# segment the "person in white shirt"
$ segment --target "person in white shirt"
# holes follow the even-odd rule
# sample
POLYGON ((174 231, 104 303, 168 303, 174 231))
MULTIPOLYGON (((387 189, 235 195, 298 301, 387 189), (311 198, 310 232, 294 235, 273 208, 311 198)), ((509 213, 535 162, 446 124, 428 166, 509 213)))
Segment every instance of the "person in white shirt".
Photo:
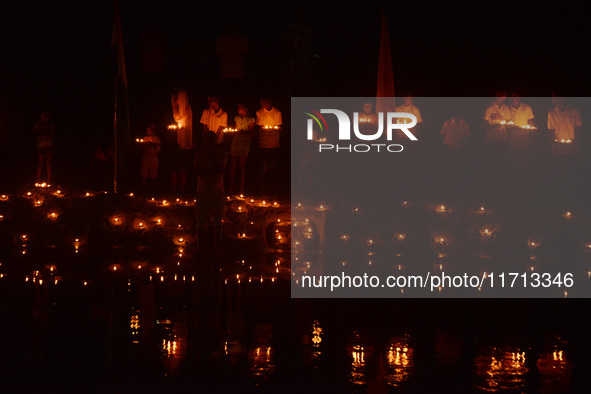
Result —
POLYGON ((504 189, 504 186, 507 179, 507 133, 506 124, 510 119, 510 114, 508 106, 504 103, 507 97, 507 93, 503 91, 498 91, 492 103, 486 108, 483 118, 483 126, 486 136, 486 147, 485 162, 478 178, 479 179, 486 175, 489 192, 499 192, 504 189))
POLYGON ((213 131, 216 135, 216 143, 221 144, 224 139, 223 129, 227 127, 227 113, 221 108, 218 96, 209 96, 207 98, 209 107, 203 111, 200 123, 203 124, 203 131, 204 135, 208 131, 213 131))
MULTIPOLYGON (((411 128, 411 132, 418 138, 419 135, 420 125, 423 122, 420 110, 414 103, 414 96, 410 95, 403 96, 403 104, 395 108, 395 112, 403 112, 408 113, 414 115, 417 119, 417 124, 415 127, 411 128)), ((396 130, 394 136, 400 138, 406 138, 406 135, 400 130, 396 130)), ((410 123, 411 119, 402 118, 398 118, 398 123, 410 123)))
POLYGON ((507 130, 509 177, 512 189, 515 190, 519 189, 526 190, 529 186, 530 181, 529 170, 529 161, 530 135, 535 132, 534 125, 534 115, 531 106, 522 102, 518 93, 513 93, 509 100, 509 116, 507 130))
POLYGON ((561 95, 555 94, 552 98, 552 102, 555 106, 548 112, 548 128, 553 134, 552 154, 574 154, 578 152, 579 132, 582 123, 582 119, 579 111, 569 106, 566 101, 561 95))
POLYGON ((509 108, 504 103, 507 97, 506 92, 498 92, 495 98, 486 110, 484 116, 487 143, 489 142, 506 143, 507 139, 507 133, 505 125, 510 120, 509 108))
POLYGON ((261 108, 256 113, 256 124, 258 128, 259 146, 262 160, 261 177, 260 182, 264 192, 268 192, 268 187, 270 182, 275 176, 276 165, 279 152, 280 142, 280 134, 282 123, 282 114, 273 104, 269 98, 262 98, 260 101, 261 108))
POLYGON ((552 166, 550 177, 552 188, 557 194, 567 199, 576 194, 576 187, 581 183, 580 174, 583 166, 580 160, 579 150, 580 140, 580 129, 583 124, 580 112, 575 108, 571 107, 565 98, 559 94, 552 94, 552 101, 554 107, 548 112, 548 126, 552 143, 551 152, 552 158, 551 162, 552 166))

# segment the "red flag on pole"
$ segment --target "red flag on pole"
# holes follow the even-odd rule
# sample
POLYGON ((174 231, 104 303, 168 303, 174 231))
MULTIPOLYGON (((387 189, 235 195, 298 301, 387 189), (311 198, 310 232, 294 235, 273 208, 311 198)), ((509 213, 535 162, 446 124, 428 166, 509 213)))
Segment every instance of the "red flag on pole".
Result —
POLYGON ((377 97, 376 108, 377 112, 394 112, 395 104, 394 84, 391 53, 390 41, 385 11, 382 12, 382 19, 380 49, 378 63, 377 92, 376 97, 377 97))
POLYGON ((127 90, 127 82, 124 51, 120 16, 119 12, 118 1, 116 0, 114 2, 114 24, 113 29, 111 46, 116 47, 117 49, 117 61, 118 75, 127 90))

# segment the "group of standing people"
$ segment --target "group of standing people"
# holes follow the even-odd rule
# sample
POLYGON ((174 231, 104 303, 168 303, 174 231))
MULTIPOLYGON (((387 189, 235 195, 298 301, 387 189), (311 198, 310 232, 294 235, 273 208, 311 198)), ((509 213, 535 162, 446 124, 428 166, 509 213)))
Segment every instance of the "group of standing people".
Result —
MULTIPOLYGON (((466 113, 465 103, 460 99, 455 102, 440 102, 431 109, 442 108, 443 103, 448 110, 445 116, 449 116, 437 130, 431 133, 424 127, 422 111, 415 105, 413 96, 403 96, 403 102, 395 108, 395 112, 410 113, 416 117, 417 125, 409 130, 418 138, 418 142, 409 142, 399 129, 394 136, 404 142, 404 154, 395 157, 397 172, 405 185, 414 189, 424 189, 431 178, 439 193, 449 197, 468 192, 465 187, 471 182, 483 182, 482 189, 488 196, 525 194, 529 192, 534 180, 550 185, 558 193, 572 193, 571 186, 577 183, 573 178, 580 167, 577 161, 580 155, 582 118, 579 110, 573 107, 568 100, 558 94, 552 94, 552 107, 542 121, 535 117, 531 105, 523 101, 518 93, 509 95, 503 91, 498 93, 480 115, 466 113), (482 145, 473 140, 472 125, 480 117, 482 128, 482 145), (545 148, 550 155, 550 160, 543 154, 545 148), (469 153, 467 146, 476 150, 469 153)), ((376 132, 377 118, 372 102, 364 102, 360 118, 360 130, 366 129, 367 133, 376 132)), ((398 118, 398 123, 407 123, 411 119, 398 118)), ((535 103, 540 107, 546 106, 542 101, 535 103)))
MULTIPOLYGON (((271 193, 275 183, 281 129, 283 124, 282 115, 269 98, 263 97, 260 101, 260 109, 252 116, 246 103, 238 102, 233 124, 228 123, 228 114, 221 107, 219 97, 212 95, 207 97, 208 107, 201 112, 200 126, 193 126, 193 114, 186 90, 173 90, 171 101, 174 124, 170 126, 168 132, 176 134, 176 142, 168 149, 173 153, 169 159, 173 161, 170 174, 170 183, 173 193, 185 193, 188 179, 192 171, 197 181, 196 196, 197 225, 198 231, 203 231, 209 212, 213 217, 215 238, 218 246, 221 238, 221 222, 225 198, 224 173, 229 160, 229 194, 244 194, 246 175, 246 161, 254 140, 258 145, 261 162, 259 177, 260 190, 265 194, 271 193)), ((151 124, 147 126, 146 137, 139 140, 143 145, 141 176, 145 184, 149 179, 154 183, 158 175, 158 157, 162 143, 155 133, 155 126, 151 124)))

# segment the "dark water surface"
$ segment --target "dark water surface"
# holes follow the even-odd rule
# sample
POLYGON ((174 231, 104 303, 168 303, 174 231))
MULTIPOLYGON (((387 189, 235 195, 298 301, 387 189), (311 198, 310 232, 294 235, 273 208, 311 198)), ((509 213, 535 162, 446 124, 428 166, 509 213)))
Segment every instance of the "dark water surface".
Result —
POLYGON ((584 316, 588 303, 582 300, 380 300, 332 300, 290 299, 289 271, 280 269, 285 255, 261 254, 242 259, 227 255, 217 260, 212 256, 159 256, 136 250, 133 260, 120 250, 105 250, 100 259, 90 259, 86 253, 59 254, 40 250, 34 259, 2 260, 0 357, 3 388, 10 392, 399 392, 572 392, 587 386, 589 359, 588 323, 584 316), (29 272, 22 281, 17 272, 29 272))

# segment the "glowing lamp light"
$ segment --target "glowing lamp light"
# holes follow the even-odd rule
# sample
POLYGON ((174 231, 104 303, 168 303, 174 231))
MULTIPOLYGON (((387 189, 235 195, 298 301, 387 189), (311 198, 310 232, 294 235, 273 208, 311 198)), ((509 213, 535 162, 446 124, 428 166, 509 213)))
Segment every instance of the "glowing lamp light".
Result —
POLYGON ((489 211, 485 206, 481 206, 478 210, 475 211, 476 214, 478 214, 482 215, 488 213, 489 211))
POLYGON ((568 220, 569 220, 573 218, 573 216, 572 212, 568 211, 566 212, 561 216, 564 218, 568 220))
POLYGON ((436 246, 442 247, 446 247, 450 244, 447 238, 443 236, 436 236, 438 237, 434 237, 434 242, 436 246))
POLYGON ((484 228, 483 228, 479 231, 480 235, 480 237, 483 241, 487 241, 491 240, 495 238, 495 234, 496 230, 486 227, 484 228))
POLYGON ((563 144, 569 144, 573 142, 571 139, 559 139, 561 140, 555 139, 555 142, 563 144))
POLYGON ((443 213, 447 213, 448 211, 448 207, 446 207, 446 206, 442 204, 443 205, 441 205, 436 208, 436 212, 443 214, 443 213))
POLYGON ((397 233, 395 234, 394 235, 395 239, 399 240, 397 241, 402 241, 406 239, 406 234, 404 233, 397 233))
POLYGON ((3 194, 3 195, 0 196, 0 201, 6 201, 8 200, 8 196, 3 194))
POLYGON ((141 143, 145 142, 144 141, 143 139, 136 138, 136 142, 141 143))

